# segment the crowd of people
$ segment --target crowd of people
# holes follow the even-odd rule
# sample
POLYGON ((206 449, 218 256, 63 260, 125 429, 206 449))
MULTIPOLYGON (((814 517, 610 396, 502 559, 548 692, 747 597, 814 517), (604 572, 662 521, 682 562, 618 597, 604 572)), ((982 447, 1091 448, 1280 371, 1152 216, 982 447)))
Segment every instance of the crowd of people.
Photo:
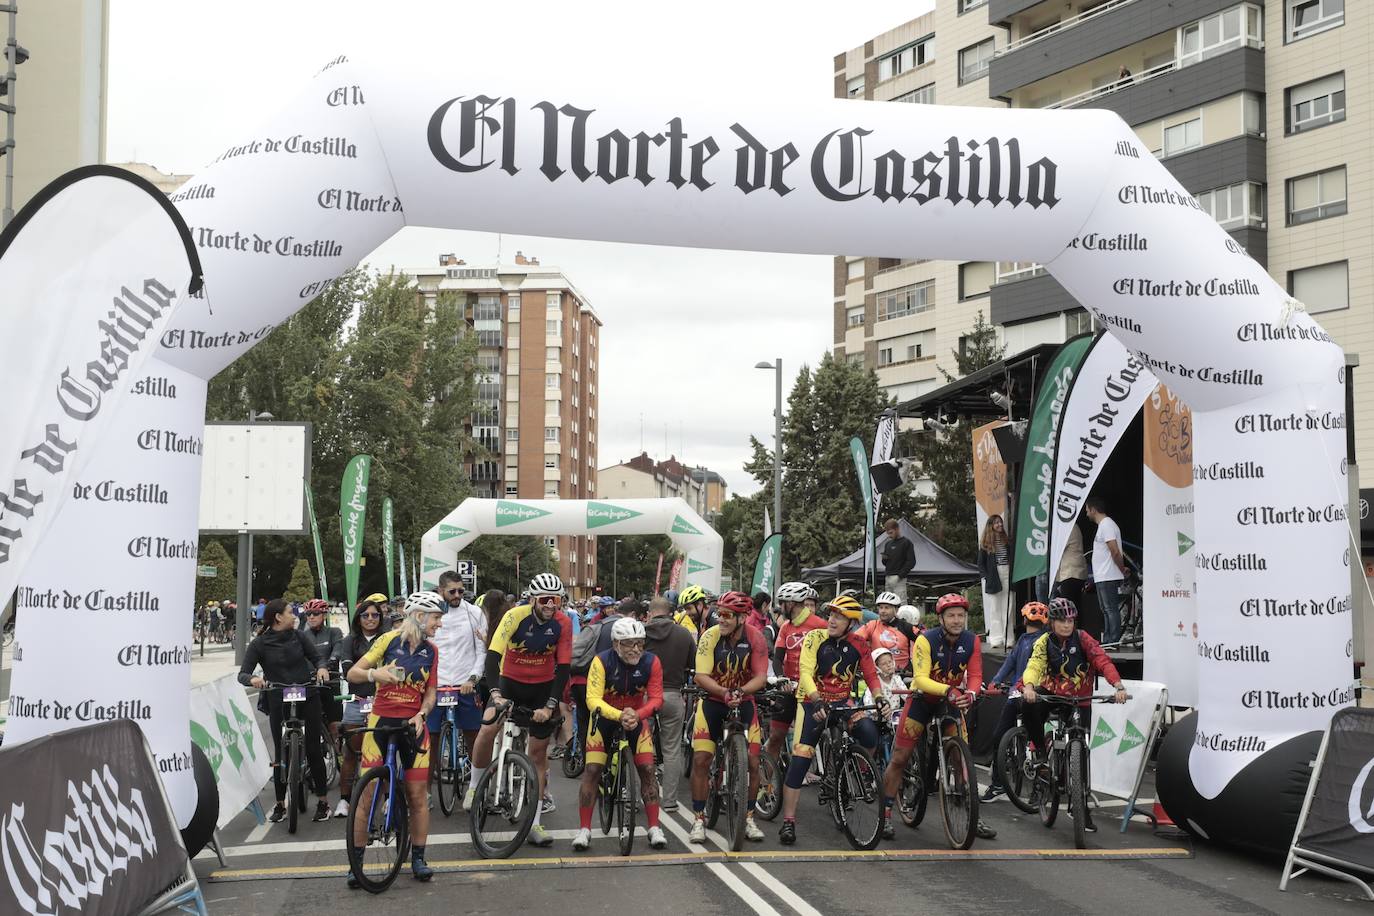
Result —
MULTIPOLYGON (((1021 696, 1005 706, 998 733, 1025 717, 1036 755, 1046 719, 1037 692, 1087 698, 1098 674, 1119 688, 1121 679, 1095 638, 1075 628, 1076 606, 1066 597, 1022 607, 1026 629, 997 673, 984 683, 981 637, 968 629, 968 600, 949 593, 936 602, 936 624, 923 628, 917 611, 892 590, 879 594, 871 612, 849 593, 825 603, 806 582, 784 582, 773 595, 729 592, 714 598, 697 585, 646 601, 605 597, 570 603, 556 574, 538 574, 519 598, 495 589, 470 602, 460 575, 442 573, 437 589, 394 600, 376 593, 361 600, 345 633, 329 624, 327 601, 306 601, 300 616, 282 599, 263 602, 261 630, 249 646, 238 680, 258 689, 280 760, 282 700, 271 685, 346 681, 350 697, 341 703, 332 689, 311 690, 303 711, 317 820, 349 816, 349 797, 360 770, 380 765, 383 756, 369 729, 407 723, 413 732, 406 759, 413 875, 425 881, 434 873, 424 858, 437 741, 446 713, 435 708, 439 689, 457 692, 456 721, 471 760, 471 780, 461 803, 467 811, 492 754, 505 701, 529 710, 527 752, 539 775, 541 798, 527 842, 541 848, 555 842, 541 820, 554 807, 547 785, 548 759, 585 753, 573 851, 588 849, 598 776, 622 730, 630 745, 640 778, 650 847, 667 845, 659 814, 688 802, 694 815, 689 842, 704 843, 709 764, 732 708, 749 724, 750 799, 758 798, 760 753, 778 759, 790 739, 791 757, 785 769, 779 842, 796 843, 799 794, 809 779, 817 738, 833 708, 861 702, 878 707, 875 713, 852 716, 848 728, 860 747, 876 750, 880 729, 890 727, 890 759, 883 777, 883 838, 893 838, 892 807, 911 751, 942 704, 966 712, 981 693, 1014 690, 1021 696), (336 739, 344 734, 339 800, 330 812, 319 749, 326 734, 336 739), (700 697, 689 732, 692 763, 688 800, 679 799, 684 768, 683 729, 691 686, 700 697), (765 686, 787 698, 762 721, 754 702, 765 686), (662 733, 662 779, 655 778, 654 728, 662 733)), ((284 817, 286 786, 276 767, 274 822, 284 817)), ((749 841, 765 840, 750 803, 744 831, 749 841)), ((993 781, 981 799, 994 802, 1004 791, 993 781)), ((996 832, 979 822, 978 836, 991 840, 996 832)))

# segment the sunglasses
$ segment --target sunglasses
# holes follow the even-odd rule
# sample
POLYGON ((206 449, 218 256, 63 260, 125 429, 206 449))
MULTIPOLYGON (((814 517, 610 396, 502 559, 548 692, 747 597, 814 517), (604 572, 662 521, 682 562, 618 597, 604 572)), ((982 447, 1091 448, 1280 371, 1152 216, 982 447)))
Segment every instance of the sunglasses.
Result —
POLYGON ((460 587, 461 588, 453 588, 445 590, 444 594, 449 595, 460 595, 464 593, 464 589, 460 587))
POLYGON ((365 612, 359 615, 362 619, 380 619, 381 615, 374 611, 370 612, 365 612))
POLYGON ((554 596, 548 596, 536 599, 537 604, 544 607, 558 607, 561 603, 561 598, 554 596))
POLYGON ((310 611, 306 613, 306 616, 311 617, 320 617, 324 616, 325 612, 321 611, 310 611))
POLYGON ((620 647, 627 649, 643 649, 645 646, 645 640, 641 639, 619 640, 620 647))

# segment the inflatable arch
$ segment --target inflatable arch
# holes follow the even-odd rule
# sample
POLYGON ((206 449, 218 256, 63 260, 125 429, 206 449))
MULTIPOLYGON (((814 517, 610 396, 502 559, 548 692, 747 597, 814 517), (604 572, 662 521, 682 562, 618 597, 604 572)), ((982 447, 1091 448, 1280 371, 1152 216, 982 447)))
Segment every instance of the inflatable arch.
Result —
POLYGON ((719 593, 724 540, 681 498, 611 500, 534 500, 468 498, 423 535, 421 543, 421 588, 437 588, 439 572, 453 568, 459 552, 482 535, 578 535, 615 536, 645 534, 666 534, 684 557, 684 582, 697 584, 714 593, 719 593))
MULTIPOLYGON (((176 554, 130 560, 132 540, 154 534, 168 544, 194 543, 205 382, 401 227, 417 225, 660 244, 827 254, 1041 262, 1126 348, 1195 410, 1197 593, 1204 655, 1198 659, 1201 705, 1186 770, 1199 803, 1182 816, 1219 838, 1228 828, 1208 807, 1241 771, 1288 738, 1324 728, 1334 708, 1351 702, 1350 553, 1345 515, 1343 352, 1197 204, 1116 115, 1106 112, 904 106, 842 100, 663 99, 644 90, 642 103, 578 93, 560 85, 528 90, 494 76, 421 71, 410 61, 371 66, 341 57, 329 63, 264 126, 230 136, 217 159, 173 196, 203 261, 205 289, 156 326, 158 346, 139 370, 117 380, 132 389, 82 475, 83 483, 160 481, 168 500, 141 513, 115 514, 107 502, 52 498, 25 520, 32 534, 48 533, 23 574, 24 591, 134 595, 127 609, 48 608, 20 615, 23 660, 15 665, 13 693, 64 705, 137 695, 141 720, 163 764, 186 754, 186 663, 136 669, 120 665, 120 648, 131 642, 184 645, 195 559, 176 554), (73 665, 71 633, 81 633, 80 678, 54 678, 73 665)), ((169 765, 169 790, 184 821, 196 804, 190 772, 169 765)), ((64 724, 11 710, 9 735, 21 741, 64 724)), ((4 471, 25 477, 21 459, 6 453, 4 471)), ((7 331, 23 321, 10 309, 7 331)))

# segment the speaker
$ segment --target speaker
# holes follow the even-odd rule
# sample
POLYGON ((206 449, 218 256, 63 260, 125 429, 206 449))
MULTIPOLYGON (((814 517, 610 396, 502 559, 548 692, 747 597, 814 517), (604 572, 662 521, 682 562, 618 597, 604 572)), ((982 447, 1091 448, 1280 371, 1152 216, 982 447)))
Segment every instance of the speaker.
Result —
POLYGON ((885 493, 895 489, 902 485, 900 468, 896 459, 871 465, 870 470, 872 482, 876 490, 880 493, 885 493))
POLYGON ((1025 426, 1021 424, 1008 424, 994 429, 992 433, 1004 463, 1009 465, 1023 462, 1026 450, 1026 441, 1025 426))

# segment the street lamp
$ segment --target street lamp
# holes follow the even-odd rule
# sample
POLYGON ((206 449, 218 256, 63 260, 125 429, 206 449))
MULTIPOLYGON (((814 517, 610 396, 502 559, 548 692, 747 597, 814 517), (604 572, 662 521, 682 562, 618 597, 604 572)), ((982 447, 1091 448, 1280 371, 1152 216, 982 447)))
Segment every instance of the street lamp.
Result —
POLYGON ((782 532, 781 448, 782 415, 782 360, 778 357, 775 362, 761 361, 755 364, 756 369, 776 370, 775 432, 774 493, 774 531, 782 532))

